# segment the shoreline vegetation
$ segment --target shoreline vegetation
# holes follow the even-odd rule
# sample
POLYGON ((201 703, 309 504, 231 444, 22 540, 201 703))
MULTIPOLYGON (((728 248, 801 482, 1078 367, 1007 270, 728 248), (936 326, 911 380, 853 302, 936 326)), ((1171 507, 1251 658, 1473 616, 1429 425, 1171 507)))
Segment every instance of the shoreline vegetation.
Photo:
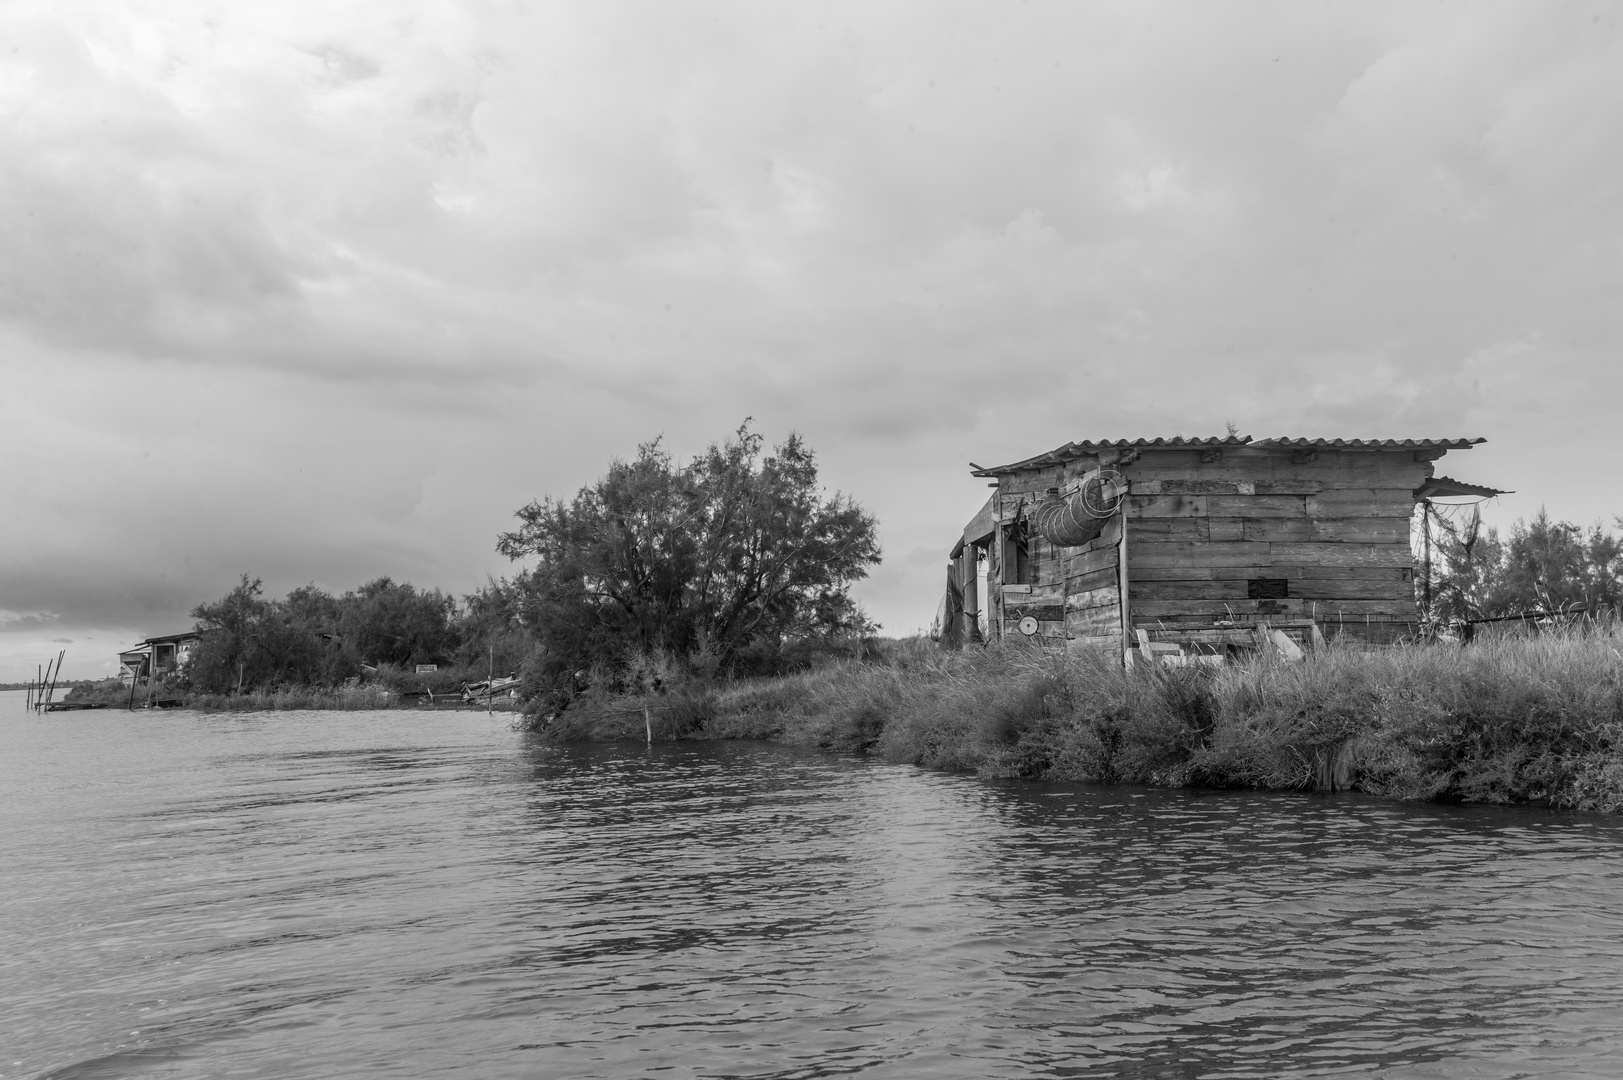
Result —
MULTIPOLYGON (((384 666, 365 680, 353 679, 340 686, 297 685, 255 688, 239 693, 207 692, 192 685, 178 672, 151 682, 143 678, 133 694, 133 708, 145 709, 148 702, 161 702, 167 707, 213 712, 285 711, 290 710, 342 711, 413 708, 460 709, 517 713, 523 702, 504 693, 508 689, 498 679, 498 694, 493 701, 464 702, 463 687, 486 682, 486 674, 471 668, 451 666, 435 672, 419 674, 384 666)), ((116 678, 76 683, 61 699, 65 704, 99 704, 111 709, 123 709, 132 702, 130 681, 116 678)))
MULTIPOLYGON (((1350 790, 1406 801, 1499 803, 1623 813, 1623 622, 1592 619, 1568 628, 1485 638, 1464 646, 1447 642, 1364 649, 1331 645, 1294 664, 1269 655, 1216 668, 1140 666, 1125 672, 1114 655, 1090 649, 1055 650, 1020 642, 950 652, 925 638, 870 639, 867 648, 816 662, 809 670, 752 678, 706 676, 666 655, 639 658, 632 679, 596 677, 560 713, 538 714, 543 698, 498 700, 489 708, 514 716, 515 726, 549 742, 763 740, 989 777, 1288 792, 1350 790), (643 692, 613 689, 630 685, 659 688, 643 692)), ((334 688, 294 687, 226 695, 176 691, 183 708, 212 712, 429 708, 487 709, 486 704, 464 705, 441 673, 437 679, 394 671, 388 681, 334 688)), ((67 699, 125 704, 127 682, 77 683, 67 699)))
POLYGON ((1269 657, 1213 668, 1121 667, 1115 656, 1091 650, 1058 652, 1021 644, 948 652, 923 639, 880 642, 878 658, 838 660, 795 675, 727 682, 682 679, 673 666, 662 674, 662 693, 585 693, 557 716, 526 718, 528 729, 557 742, 683 739, 763 739, 990 777, 1275 791, 1354 790, 1400 800, 1524 804, 1586 811, 1623 812, 1623 629, 1615 622, 1590 622, 1577 628, 1456 645, 1445 643, 1362 650, 1330 646, 1295 664, 1269 657))

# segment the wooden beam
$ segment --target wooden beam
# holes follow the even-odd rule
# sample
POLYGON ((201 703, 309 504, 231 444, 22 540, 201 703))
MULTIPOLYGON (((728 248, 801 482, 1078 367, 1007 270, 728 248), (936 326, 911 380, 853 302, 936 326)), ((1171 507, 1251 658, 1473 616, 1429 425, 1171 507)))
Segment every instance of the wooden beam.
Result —
MULTIPOLYGON (((1282 576, 1279 568, 1267 565, 1199 567, 1185 566, 1163 567, 1146 567, 1136 562, 1131 571, 1131 581, 1245 580, 1256 577, 1282 576)), ((1290 580, 1353 581, 1401 583, 1412 583, 1412 571, 1406 568, 1387 567, 1295 565, 1288 567, 1290 580)))
POLYGON ((1124 512, 1128 518, 1202 517, 1207 515, 1207 495, 1128 495, 1124 505, 1124 512))
POLYGON ((1244 495, 1222 496, 1214 495, 1207 497, 1206 506, 1209 517, 1270 518, 1291 517, 1306 518, 1305 497, 1298 495, 1244 495))
POLYGON ((1418 609, 1412 600, 1396 599, 1374 600, 1308 600, 1293 598, 1272 603, 1275 610, 1264 612, 1257 611, 1258 601, 1178 600, 1140 600, 1133 604, 1134 621, 1182 616, 1214 618, 1232 617, 1249 619, 1261 616, 1294 614, 1305 618, 1312 612, 1321 622, 1336 623, 1338 613, 1346 616, 1349 623, 1355 615, 1360 620, 1366 615, 1402 616, 1410 619, 1418 609))

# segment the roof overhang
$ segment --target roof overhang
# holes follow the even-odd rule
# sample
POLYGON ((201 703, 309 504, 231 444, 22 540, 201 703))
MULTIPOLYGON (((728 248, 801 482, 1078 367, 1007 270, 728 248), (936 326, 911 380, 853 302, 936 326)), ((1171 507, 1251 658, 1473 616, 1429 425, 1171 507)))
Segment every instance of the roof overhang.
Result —
POLYGON ((178 644, 190 640, 201 640, 201 634, 195 630, 182 633, 149 637, 142 642, 142 646, 147 646, 163 644, 178 644))
POLYGON ((1459 481, 1449 477, 1435 477, 1426 481, 1413 492, 1417 501, 1436 498, 1465 497, 1490 498, 1512 492, 1459 481))

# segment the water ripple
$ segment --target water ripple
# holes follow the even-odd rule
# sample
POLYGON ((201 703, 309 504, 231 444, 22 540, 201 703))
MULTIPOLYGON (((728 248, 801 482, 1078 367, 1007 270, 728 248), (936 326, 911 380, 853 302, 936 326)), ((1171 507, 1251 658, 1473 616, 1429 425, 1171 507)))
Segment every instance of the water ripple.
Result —
POLYGON ((1613 1076, 1623 1055, 1623 827, 1609 819, 1499 808, 1410 807, 1370 800, 993 783, 755 744, 548 749, 479 714, 32 716, 2 712, 0 987, 4 1077, 627 1077, 1253 1077, 1361 1074, 1395 1077, 1613 1076))

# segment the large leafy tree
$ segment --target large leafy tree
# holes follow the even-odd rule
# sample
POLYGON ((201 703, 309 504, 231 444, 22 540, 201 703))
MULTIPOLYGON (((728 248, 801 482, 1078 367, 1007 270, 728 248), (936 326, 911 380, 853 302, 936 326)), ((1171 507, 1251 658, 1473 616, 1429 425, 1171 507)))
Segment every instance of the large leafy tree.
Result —
POLYGON ((380 577, 346 594, 337 601, 338 626, 345 646, 366 662, 400 664, 448 661, 459 643, 454 620, 454 600, 437 589, 420 590, 408 583, 397 583, 388 577, 380 577))
POLYGON ((261 580, 243 575, 238 585, 216 601, 199 605, 191 612, 202 640, 189 659, 185 674, 194 686, 209 692, 236 692, 265 685, 308 682, 319 673, 323 659, 319 640, 291 619, 286 603, 264 599, 261 580))
POLYGON ((880 560, 876 520, 846 495, 825 493, 819 485, 815 454, 794 434, 766 453, 763 438, 744 424, 729 438, 686 463, 677 463, 658 440, 641 445, 634 460, 612 462, 605 475, 567 501, 547 497, 518 510, 519 528, 500 537, 497 550, 514 560, 535 560, 514 582, 524 623, 538 639, 552 668, 562 670, 654 651, 686 655, 705 652, 731 667, 769 661, 790 641, 857 630, 867 625, 848 588, 880 560))

